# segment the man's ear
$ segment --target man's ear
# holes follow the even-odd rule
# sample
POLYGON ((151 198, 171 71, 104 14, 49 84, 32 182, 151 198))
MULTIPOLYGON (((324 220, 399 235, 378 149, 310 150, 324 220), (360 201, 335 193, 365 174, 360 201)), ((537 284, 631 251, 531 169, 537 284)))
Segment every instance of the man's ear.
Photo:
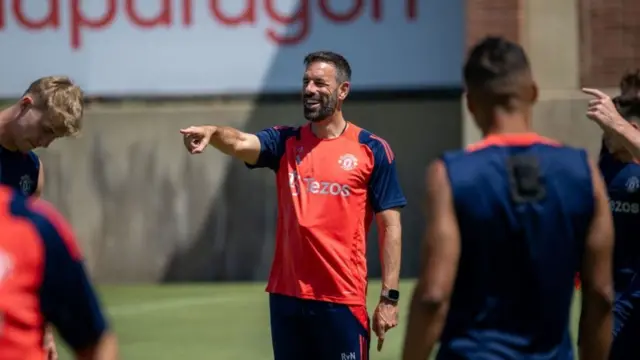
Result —
POLYGON ((342 101, 344 101, 348 95, 350 90, 350 83, 348 82, 344 82, 339 85, 338 98, 342 101))
POLYGON ((536 83, 534 82, 532 85, 532 99, 531 103, 533 104, 537 102, 539 97, 539 89, 536 83))
POLYGON ((20 104, 21 110, 23 110, 23 111, 27 109, 31 106, 33 105, 33 98, 30 96, 26 95, 21 98, 19 102, 20 104))

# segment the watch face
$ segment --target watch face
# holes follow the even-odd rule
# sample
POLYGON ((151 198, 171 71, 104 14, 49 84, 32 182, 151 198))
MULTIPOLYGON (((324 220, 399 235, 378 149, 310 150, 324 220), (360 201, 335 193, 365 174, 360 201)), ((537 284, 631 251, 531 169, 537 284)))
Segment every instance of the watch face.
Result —
POLYGON ((392 300, 397 301, 399 300, 399 292, 400 291, 391 289, 391 290, 388 291, 388 298, 392 300))

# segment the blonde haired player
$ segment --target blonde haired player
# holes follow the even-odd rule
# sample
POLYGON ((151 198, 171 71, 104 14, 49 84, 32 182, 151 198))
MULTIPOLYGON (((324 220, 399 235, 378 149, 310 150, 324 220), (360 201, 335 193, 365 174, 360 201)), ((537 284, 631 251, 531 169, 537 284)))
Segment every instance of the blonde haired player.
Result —
MULTIPOLYGON (((61 76, 46 76, 38 79, 31 83, 21 98, 14 104, 0 111, 0 183, 16 189, 26 196, 39 196, 42 192, 44 184, 44 177, 42 164, 38 157, 32 150, 41 147, 48 147, 51 142, 58 138, 76 135, 81 129, 84 106, 82 90, 67 77, 61 76)), ((57 360, 57 353, 51 330, 48 326, 44 336, 44 344, 48 351, 48 360, 57 360)))

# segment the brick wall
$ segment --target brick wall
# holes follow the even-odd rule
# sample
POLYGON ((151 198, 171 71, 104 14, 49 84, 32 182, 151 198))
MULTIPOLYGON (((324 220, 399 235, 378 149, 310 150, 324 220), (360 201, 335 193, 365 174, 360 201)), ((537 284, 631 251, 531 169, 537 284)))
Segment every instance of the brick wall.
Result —
MULTIPOLYGON (((624 72, 640 68, 640 0, 558 0, 562 1, 575 1, 579 17, 579 49, 580 59, 579 69, 581 86, 606 87, 617 86, 620 77, 624 72)), ((467 0, 466 8, 467 12, 466 48, 481 38, 489 34, 501 35, 515 41, 523 40, 524 0, 467 0)))
POLYGON ((606 87, 617 86, 621 73, 640 67, 640 0, 578 0, 580 23, 580 78, 582 86, 606 87))
POLYGON ((523 0, 467 0, 466 5, 466 43, 467 49, 480 39, 487 35, 498 35, 503 36, 513 41, 519 41, 521 36, 523 17, 523 0))

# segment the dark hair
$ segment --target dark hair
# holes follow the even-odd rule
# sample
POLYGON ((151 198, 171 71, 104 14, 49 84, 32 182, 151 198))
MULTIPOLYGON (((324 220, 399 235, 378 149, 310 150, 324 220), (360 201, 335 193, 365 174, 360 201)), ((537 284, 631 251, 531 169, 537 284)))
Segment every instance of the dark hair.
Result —
POLYGON ((511 107, 511 100, 522 96, 523 81, 533 84, 530 68, 530 64, 523 48, 519 45, 502 37, 494 36, 488 36, 483 39, 472 48, 463 70, 464 81, 468 89, 481 91, 484 96, 491 100, 494 105, 511 107))
POLYGON ((311 64, 317 62, 322 62, 332 64, 336 69, 336 78, 339 83, 350 81, 352 72, 351 73, 351 68, 349 63, 344 56, 334 52, 330 51, 318 51, 307 54, 304 59, 304 63, 307 67, 311 64))
POLYGON ((629 120, 632 118, 640 118, 640 70, 636 70, 635 72, 628 72, 622 77, 619 85, 620 91, 620 95, 612 99, 619 112, 625 119, 629 120))

